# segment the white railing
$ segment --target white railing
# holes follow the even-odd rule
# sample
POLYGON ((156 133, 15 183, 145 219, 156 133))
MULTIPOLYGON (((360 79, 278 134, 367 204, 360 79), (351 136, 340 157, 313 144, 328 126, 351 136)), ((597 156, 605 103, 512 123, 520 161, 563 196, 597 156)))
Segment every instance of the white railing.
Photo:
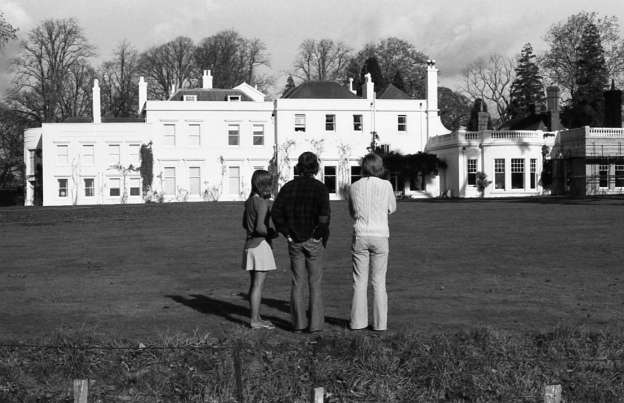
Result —
POLYGON ((622 128, 590 128, 588 134, 591 135, 596 135, 600 137, 620 137, 624 136, 624 129, 622 128))
POLYGON ((445 144, 456 144, 467 143, 475 141, 488 142, 488 141, 509 140, 515 141, 522 140, 541 140, 547 137, 554 137, 557 132, 550 132, 526 130, 501 130, 499 131, 491 130, 485 131, 460 131, 444 135, 429 138, 428 143, 429 146, 433 146, 445 144))

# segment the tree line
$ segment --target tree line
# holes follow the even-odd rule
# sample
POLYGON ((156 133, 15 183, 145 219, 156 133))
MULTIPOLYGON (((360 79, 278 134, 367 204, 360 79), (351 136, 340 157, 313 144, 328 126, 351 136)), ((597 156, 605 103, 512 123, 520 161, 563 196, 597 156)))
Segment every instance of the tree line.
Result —
MULTIPOLYGON (((270 73, 269 51, 261 39, 244 37, 233 30, 222 31, 195 42, 184 35, 139 52, 128 40, 118 44, 111 58, 95 67, 91 61, 96 54, 77 19, 47 19, 25 34, 20 42, 18 55, 13 61, 13 81, 0 107, 0 188, 21 177, 23 129, 47 122, 59 122, 76 117, 90 118, 91 114, 91 89, 94 77, 100 81, 102 114, 106 117, 136 117, 138 101, 138 76, 146 77, 150 99, 167 99, 172 88, 201 86, 202 69, 212 69, 215 87, 230 88, 245 81, 264 90, 277 87, 270 73)), ((438 89, 440 116, 445 126, 452 130, 471 125, 477 109, 494 108, 493 125, 529 114, 534 106, 544 102, 544 85, 557 85, 562 89, 564 125, 600 124, 603 111, 602 93, 611 77, 619 84, 624 82, 624 46, 617 17, 601 17, 593 12, 581 12, 551 26, 544 37, 548 49, 543 55, 535 55, 530 44, 526 44, 517 58, 494 54, 469 64, 463 71, 464 87, 457 90, 442 87, 438 89)), ((346 85, 352 77, 354 89, 359 91, 366 73, 371 73, 377 92, 391 84, 415 98, 425 98, 426 62, 430 57, 406 40, 390 37, 366 45, 357 51, 343 42, 330 39, 306 39, 300 44, 282 94, 295 87, 297 82, 312 80, 332 80, 346 85)), ((0 11, 0 48, 16 38, 16 30, 0 11)))

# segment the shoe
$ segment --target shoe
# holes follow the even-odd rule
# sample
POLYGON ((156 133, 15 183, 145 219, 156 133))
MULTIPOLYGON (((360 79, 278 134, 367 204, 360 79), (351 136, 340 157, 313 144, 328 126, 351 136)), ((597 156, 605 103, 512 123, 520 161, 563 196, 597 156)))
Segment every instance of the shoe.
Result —
POLYGON ((255 322, 250 322, 250 327, 253 329, 274 329, 275 327, 270 321, 262 320, 261 321, 255 322))
POLYGON ((302 334, 304 333, 306 329, 295 329, 294 328, 293 333, 298 334, 302 334))

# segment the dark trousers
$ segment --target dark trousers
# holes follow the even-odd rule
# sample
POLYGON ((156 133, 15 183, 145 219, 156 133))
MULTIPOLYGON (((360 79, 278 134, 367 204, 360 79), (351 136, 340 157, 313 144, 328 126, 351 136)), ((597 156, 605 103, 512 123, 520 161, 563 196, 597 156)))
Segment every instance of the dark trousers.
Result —
POLYGON ((295 330, 302 330, 307 327, 310 331, 317 331, 323 329, 324 319, 324 308, 322 292, 323 256, 324 252, 324 248, 321 240, 310 239, 303 242, 293 242, 289 243, 289 253, 291 264, 292 277, 291 300, 291 309, 292 323, 295 330), (309 288, 309 327, 306 312, 307 305, 305 299, 305 286, 307 281, 309 288))

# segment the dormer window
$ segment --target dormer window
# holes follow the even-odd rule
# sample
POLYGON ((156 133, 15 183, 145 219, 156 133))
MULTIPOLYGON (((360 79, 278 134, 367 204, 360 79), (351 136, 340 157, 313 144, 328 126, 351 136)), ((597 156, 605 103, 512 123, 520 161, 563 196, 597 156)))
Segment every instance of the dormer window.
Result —
POLYGON ((183 98, 184 101, 189 101, 193 102, 197 101, 197 95, 184 95, 183 98))
POLYGON ((228 101, 241 101, 241 95, 228 95, 227 98, 228 101))

